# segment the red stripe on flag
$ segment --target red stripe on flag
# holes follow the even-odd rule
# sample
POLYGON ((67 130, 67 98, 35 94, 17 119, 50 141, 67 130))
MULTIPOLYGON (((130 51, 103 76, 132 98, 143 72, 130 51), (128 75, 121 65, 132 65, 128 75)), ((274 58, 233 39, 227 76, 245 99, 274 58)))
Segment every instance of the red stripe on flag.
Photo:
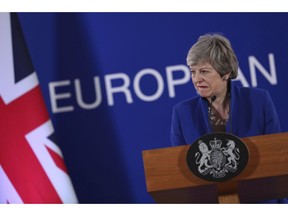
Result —
POLYGON ((68 171, 64 163, 64 161, 62 157, 47 146, 45 146, 56 165, 56 166, 62 170, 67 174, 68 174, 68 171))

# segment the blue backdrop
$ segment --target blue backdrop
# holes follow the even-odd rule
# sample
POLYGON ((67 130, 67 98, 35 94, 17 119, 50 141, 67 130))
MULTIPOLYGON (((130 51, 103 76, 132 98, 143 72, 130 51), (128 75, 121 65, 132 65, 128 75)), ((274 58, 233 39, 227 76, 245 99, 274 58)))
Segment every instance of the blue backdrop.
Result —
POLYGON ((200 35, 211 32, 221 32, 230 40, 240 62, 238 85, 265 88, 270 92, 279 115, 283 132, 288 130, 287 100, 288 86, 288 31, 287 27, 288 13, 18 13, 33 63, 38 75, 48 109, 56 131, 57 142, 62 150, 78 199, 82 203, 153 203, 154 201, 146 191, 142 154, 143 150, 171 146, 169 138, 171 115, 173 105, 196 94, 190 80, 185 61, 187 51, 200 35))

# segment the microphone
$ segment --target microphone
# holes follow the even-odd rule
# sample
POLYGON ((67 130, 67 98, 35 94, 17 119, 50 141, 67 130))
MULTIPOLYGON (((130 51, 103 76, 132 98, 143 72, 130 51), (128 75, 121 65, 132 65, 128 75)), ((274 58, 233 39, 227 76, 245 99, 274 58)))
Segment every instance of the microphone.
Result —
MULTIPOLYGON (((216 99, 217 98, 215 94, 214 96, 211 97, 211 102, 209 104, 210 108, 209 109, 209 116, 211 122, 212 118, 211 120, 212 114, 212 104, 216 99)), ((230 114, 229 121, 230 133, 232 134, 233 129, 232 128, 232 111, 230 107, 230 112, 229 116, 230 114)), ((231 102, 230 105, 231 107, 231 102)))
MULTIPOLYGON (((209 105, 209 119, 211 123, 211 127, 212 125, 212 103, 216 100, 217 96, 215 94, 214 96, 212 96, 210 101, 210 103, 208 99, 209 105)), ((232 134, 233 131, 232 126, 232 111, 230 107, 230 112, 229 116, 230 114, 229 121, 230 133, 232 134)), ((231 102, 230 105, 231 107, 231 102)), ((213 132, 213 127, 212 130, 213 132)))
POLYGON ((212 105, 212 104, 216 99, 217 98, 216 95, 215 95, 211 97, 211 100, 210 105, 212 105))
MULTIPOLYGON (((211 97, 211 102, 209 104, 209 120, 211 124, 212 129, 212 133, 214 131, 212 125, 212 104, 216 99, 217 98, 215 94, 214 96, 211 97)), ((209 103, 209 100, 208 101, 209 103)))

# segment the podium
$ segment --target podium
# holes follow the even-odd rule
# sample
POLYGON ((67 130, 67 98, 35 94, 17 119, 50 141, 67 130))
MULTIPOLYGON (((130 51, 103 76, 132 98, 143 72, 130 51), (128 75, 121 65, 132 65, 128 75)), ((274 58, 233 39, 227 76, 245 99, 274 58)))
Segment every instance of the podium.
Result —
POLYGON ((171 147, 149 150, 144 150, 142 153, 146 181, 147 191, 157 203, 253 203, 273 199, 288 197, 288 132, 243 138, 241 139, 247 146, 249 153, 249 160, 245 169, 237 176, 225 182, 217 183, 204 180, 196 176, 190 171, 186 162, 186 155, 190 145, 171 147))

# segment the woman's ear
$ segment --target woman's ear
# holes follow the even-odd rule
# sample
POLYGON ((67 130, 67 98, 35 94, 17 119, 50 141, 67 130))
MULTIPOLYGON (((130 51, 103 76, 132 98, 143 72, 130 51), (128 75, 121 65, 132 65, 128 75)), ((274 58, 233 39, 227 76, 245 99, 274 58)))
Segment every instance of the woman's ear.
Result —
POLYGON ((230 77, 231 72, 226 74, 221 78, 225 81, 227 81, 230 77))

